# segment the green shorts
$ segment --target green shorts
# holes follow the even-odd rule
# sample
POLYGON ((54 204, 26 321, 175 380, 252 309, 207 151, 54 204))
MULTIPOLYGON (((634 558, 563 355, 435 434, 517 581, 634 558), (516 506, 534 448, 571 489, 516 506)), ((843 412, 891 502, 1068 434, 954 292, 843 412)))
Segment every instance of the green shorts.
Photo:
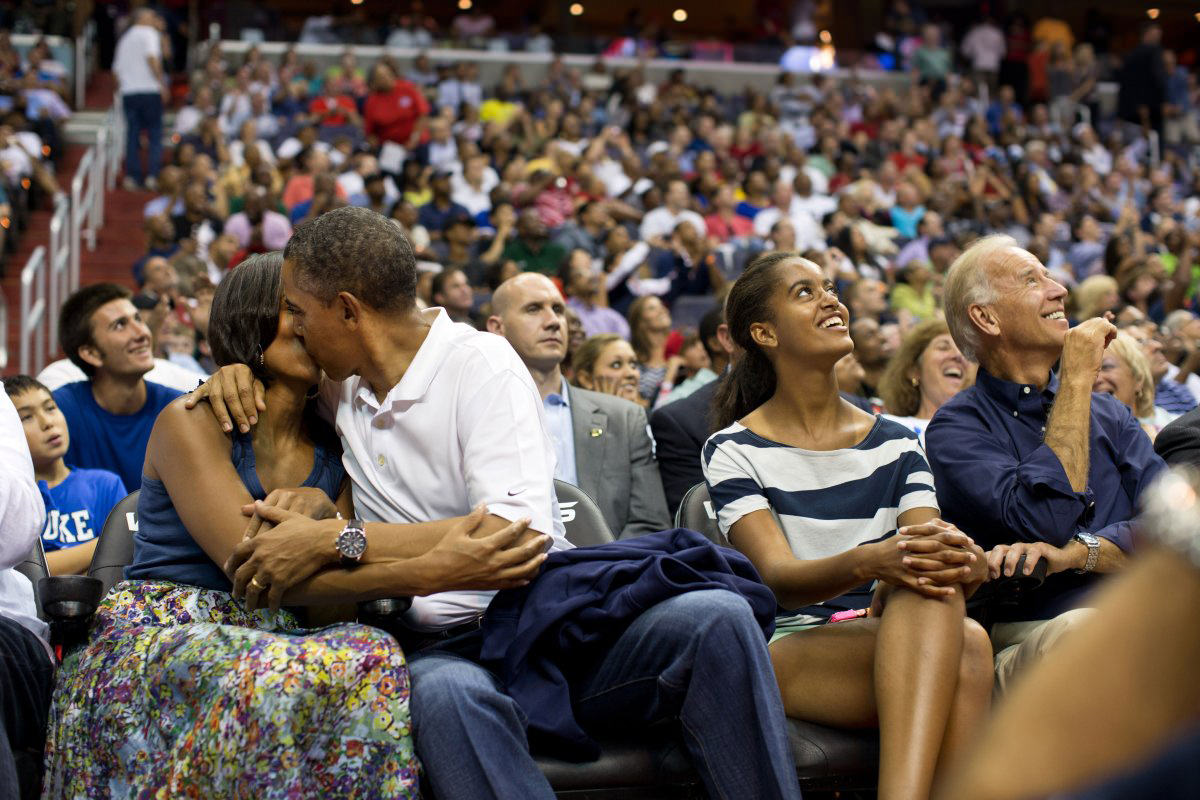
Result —
POLYGON ((776 628, 769 641, 769 645, 774 643, 787 636, 824 625, 826 621, 807 615, 801 615, 796 617, 780 618, 776 620, 776 628))

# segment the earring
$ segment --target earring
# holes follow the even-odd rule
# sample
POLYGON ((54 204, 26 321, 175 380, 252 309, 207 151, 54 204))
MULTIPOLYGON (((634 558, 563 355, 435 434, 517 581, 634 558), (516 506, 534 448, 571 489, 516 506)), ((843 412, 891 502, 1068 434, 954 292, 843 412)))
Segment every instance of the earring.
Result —
POLYGON ((260 369, 265 369, 265 360, 263 351, 260 345, 258 351, 257 359, 260 369))
POLYGON ((909 380, 911 380, 911 384, 914 388, 919 386, 919 382, 917 378, 913 378, 909 380))
POLYGON ((306 393, 305 398, 308 400, 315 400, 320 394, 320 385, 318 384, 313 387, 309 393, 306 393))

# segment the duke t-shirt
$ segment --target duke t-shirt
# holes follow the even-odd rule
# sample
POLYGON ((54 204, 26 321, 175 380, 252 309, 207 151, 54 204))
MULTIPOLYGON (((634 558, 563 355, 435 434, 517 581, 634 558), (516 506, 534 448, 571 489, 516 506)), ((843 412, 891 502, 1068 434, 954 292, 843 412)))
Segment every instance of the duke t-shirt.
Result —
POLYGON ((44 481, 37 481, 46 509, 46 522, 42 534, 42 545, 47 552, 62 549, 90 541, 98 537, 111 509, 126 496, 127 492, 120 478, 114 472, 92 469, 73 469, 64 481, 52 488, 44 481))
POLYGON ((100 407, 94 398, 91 381, 81 381, 64 385, 51 394, 67 420, 71 446, 65 456, 66 463, 85 469, 101 469, 115 472, 127 488, 138 489, 141 485, 142 469, 149 437, 158 413, 182 392, 148 381, 146 402, 137 413, 125 415, 113 414, 100 407))

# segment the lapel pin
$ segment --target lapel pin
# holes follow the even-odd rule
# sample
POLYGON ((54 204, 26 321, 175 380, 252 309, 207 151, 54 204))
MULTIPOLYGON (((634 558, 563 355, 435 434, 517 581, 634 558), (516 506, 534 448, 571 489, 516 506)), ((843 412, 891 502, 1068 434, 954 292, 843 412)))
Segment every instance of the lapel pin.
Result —
POLYGON ((602 428, 594 427, 590 429, 589 433, 592 438, 596 438, 602 435, 603 431, 602 428))

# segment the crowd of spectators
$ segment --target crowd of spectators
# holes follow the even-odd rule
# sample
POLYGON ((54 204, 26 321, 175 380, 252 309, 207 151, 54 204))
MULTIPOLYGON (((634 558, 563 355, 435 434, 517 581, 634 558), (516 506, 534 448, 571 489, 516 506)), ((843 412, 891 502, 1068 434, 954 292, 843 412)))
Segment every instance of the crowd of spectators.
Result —
MULTIPOLYGON (((847 655, 867 683, 877 653, 920 634, 939 655, 910 676, 938 684, 940 716, 916 709, 882 732, 885 754, 902 753, 880 785, 932 787, 941 748, 956 748, 986 714, 992 646, 998 692, 1088 617, 1080 607, 1096 576, 1124 566, 1137 499, 1164 466, 1152 448, 1157 433, 1200 401, 1200 119, 1195 74, 1161 46, 1161 28, 1147 23, 1131 53, 1102 58, 1055 20, 981 20, 952 48, 943 29, 895 2, 885 50, 914 76, 902 91, 851 79, 781 73, 772 90, 722 94, 693 83, 682 69, 655 85, 640 67, 612 69, 601 58, 584 73, 553 57, 546 78, 528 86, 515 65, 484 86, 475 64, 384 58, 362 65, 351 49, 324 72, 289 49, 277 64, 254 47, 235 62, 213 45, 191 76, 165 154, 154 146, 162 68, 136 62, 135 125, 152 131, 148 172, 132 138, 126 188, 145 191, 145 252, 130 268, 136 294, 112 285, 87 287, 67 302, 62 340, 69 359, 7 387, 22 415, 47 508, 58 513, 43 541, 94 540, 95 505, 139 486, 153 421, 175 396, 237 361, 213 350, 212 299, 244 262, 265 270, 260 254, 283 250, 332 210, 347 230, 369 230, 379 217, 345 215, 346 206, 376 211, 412 248, 417 309, 438 308, 439 336, 473 342, 461 323, 506 339, 539 392, 555 477, 584 488, 622 540, 669 528, 687 489, 707 481, 721 533, 734 539, 792 615, 776 635, 806 632, 840 615, 864 616, 872 602, 861 578, 893 579, 904 542, 938 538, 953 577, 911 579, 912 593, 881 601, 912 612, 847 655), (1046 559, 1057 580, 985 635, 956 608, 920 604, 1013 572, 1019 555, 1046 559), (1122 86, 1116 114, 1106 114, 1095 88, 1109 70, 1122 86), (903 487, 884 502, 861 487, 885 471, 903 487), (827 561, 823 597, 793 564, 827 561), (804 541, 806 529, 846 530, 836 549, 804 541), (71 480, 103 485, 104 501, 56 489, 71 480), (845 338, 853 347, 817 345, 823 335, 845 338), (846 560, 870 552, 869 567, 846 560)), ((846 726, 874 718, 887 692, 907 693, 905 679, 854 709, 810 701, 805 682, 830 679, 850 661, 828 671, 775 668, 788 714, 846 726)), ((129 35, 144 39, 140 56, 162 57, 154 14, 141 11, 129 35)), ((819 636, 770 651, 812 654, 819 636)), ((477 15, 467 15, 462 36, 487 34, 477 15)), ((77 572, 83 562, 56 556, 52 567, 77 572)), ((301 341, 311 354, 330 344, 301 341)))
POLYGON ((44 38, 39 39, 22 54, 14 47, 9 31, 0 30, 0 275, 4 270, 5 261, 17 247, 20 235, 27 229, 30 210, 52 202, 62 193, 56 177, 56 167, 63 155, 63 125, 71 114, 68 73, 66 67, 54 59, 49 46, 44 38))

